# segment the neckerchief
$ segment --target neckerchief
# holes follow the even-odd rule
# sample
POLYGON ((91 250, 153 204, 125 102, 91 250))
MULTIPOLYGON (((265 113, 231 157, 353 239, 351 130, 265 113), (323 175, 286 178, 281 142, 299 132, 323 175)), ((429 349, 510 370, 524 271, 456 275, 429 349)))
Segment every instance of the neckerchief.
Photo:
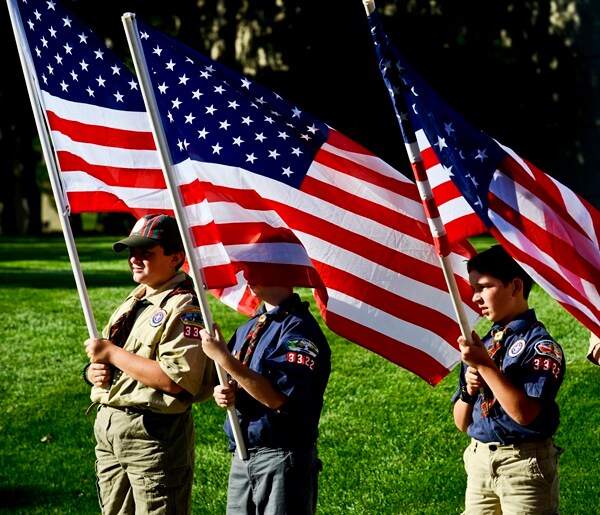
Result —
MULTIPOLYGON (((501 329, 492 330, 492 340, 487 349, 490 356, 501 371, 505 352, 503 342, 505 338, 512 330, 509 326, 501 329)), ((489 411, 496 402, 496 400, 491 390, 486 386, 483 393, 481 403, 481 416, 486 418, 489 414, 489 411)))

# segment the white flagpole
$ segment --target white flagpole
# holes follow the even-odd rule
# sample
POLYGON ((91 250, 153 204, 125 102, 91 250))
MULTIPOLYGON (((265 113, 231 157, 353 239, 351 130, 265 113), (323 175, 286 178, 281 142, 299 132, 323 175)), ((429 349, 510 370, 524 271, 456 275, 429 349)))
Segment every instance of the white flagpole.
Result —
MULTIPOLYGON (((472 343, 471 329, 468 320, 453 271, 451 263, 447 255, 443 255, 438 252, 438 256, 446 281, 455 313, 459 324, 462 336, 470 343, 472 343)), ((421 154, 417 144, 412 145, 406 145, 407 152, 415 177, 420 196, 427 213, 433 211, 437 213, 437 206, 435 206, 433 193, 424 168, 421 154)), ((438 241, 446 237, 446 231, 440 216, 431 217, 427 216, 429 226, 433 237, 438 241)), ((368 17, 375 11, 375 0, 362 0, 368 17)))
POLYGON ((28 44, 24 34, 22 22, 15 0, 7 0, 8 8, 15 38, 36 125, 52 189, 74 276, 88 331, 90 338, 98 338, 98 333, 75 244, 68 215, 69 208, 61 184, 55 157, 49 138, 48 125, 41 105, 42 101, 40 89, 37 85, 37 79, 28 44))
MULTIPOLYGON (((147 111, 150 118, 154 139, 156 144, 169 193, 179 225, 186 254, 190 263, 190 270, 194 284, 200 300, 200 307, 207 331, 213 334, 213 321, 204 286, 203 270, 196 254, 193 250, 190 233, 181 221, 185 220, 182 203, 174 177, 173 167, 171 162, 169 149, 150 81, 143 50, 140 41, 134 13, 124 13, 122 19, 136 72, 140 85, 147 111)), ((241 459, 246 459, 247 453, 235 407, 231 405, 227 408, 229 420, 233 431, 238 454, 241 459)), ((228 384, 227 376, 222 367, 215 363, 220 384, 224 385, 228 384)))

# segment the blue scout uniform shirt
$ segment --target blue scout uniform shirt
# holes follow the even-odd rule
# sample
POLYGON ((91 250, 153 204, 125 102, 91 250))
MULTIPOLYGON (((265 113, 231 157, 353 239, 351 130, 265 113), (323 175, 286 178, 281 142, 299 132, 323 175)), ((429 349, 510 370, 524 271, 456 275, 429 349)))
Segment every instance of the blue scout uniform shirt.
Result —
MULTIPOLYGON (((483 395, 479 394, 472 413, 473 420, 466 433, 473 438, 484 443, 497 442, 504 444, 512 444, 542 440, 554 436, 559 424, 559 410, 555 398, 565 375, 566 365, 562 348, 548 333, 543 324, 537 320, 534 310, 530 309, 504 327, 495 324, 481 341, 489 348, 494 339, 493 335, 500 330, 505 331, 499 355, 503 357, 501 365, 502 372, 512 384, 523 390, 531 397, 539 398, 543 404, 539 416, 529 426, 522 426, 509 417, 497 401, 493 402, 486 417, 482 411, 483 395)), ((466 384, 464 376, 467 365, 463 363, 461 368, 458 387, 452 399, 455 403, 458 398, 460 388, 466 384)))
MULTIPOLYGON (((311 448, 316 442, 318 435, 318 425, 323 403, 324 392, 329 378, 331 365, 331 352, 327 341, 318 323, 308 310, 308 303, 302 302, 297 294, 293 295, 268 313, 263 306, 252 319, 237 329, 228 346, 230 351, 237 356, 248 334, 254 327, 259 316, 264 313, 271 319, 265 331, 260 337, 252 356, 250 368, 268 379, 273 386, 288 396, 288 400, 277 410, 270 409, 253 398, 242 389, 236 390, 236 408, 242 433, 248 449, 260 447, 279 448, 290 450, 303 450, 311 448)), ((224 427, 230 441, 230 450, 236 449, 230 423, 227 417, 224 427)))

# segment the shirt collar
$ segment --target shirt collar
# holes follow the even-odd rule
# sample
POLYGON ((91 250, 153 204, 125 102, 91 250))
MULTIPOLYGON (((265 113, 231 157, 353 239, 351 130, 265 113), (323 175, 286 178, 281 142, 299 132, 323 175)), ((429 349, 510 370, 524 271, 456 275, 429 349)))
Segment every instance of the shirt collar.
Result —
MULTIPOLYGON (((151 294, 146 297, 149 303, 156 305, 160 305, 164 299, 173 288, 174 286, 186 279, 186 274, 183 272, 179 272, 164 283, 151 294)), ((140 284, 131 292, 128 298, 137 297, 144 292, 147 286, 140 284)))
POLYGON ((534 309, 529 309, 511 321, 507 324, 503 326, 499 324, 494 324, 490 330, 490 334, 493 334, 499 331, 503 331, 510 330, 507 332, 521 333, 537 321, 534 309))

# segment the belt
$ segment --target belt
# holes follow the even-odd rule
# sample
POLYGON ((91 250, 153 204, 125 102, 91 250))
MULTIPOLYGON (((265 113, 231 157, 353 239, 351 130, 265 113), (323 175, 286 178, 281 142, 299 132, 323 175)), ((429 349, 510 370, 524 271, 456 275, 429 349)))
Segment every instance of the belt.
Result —
POLYGON ((148 409, 144 409, 128 406, 115 406, 103 404, 100 404, 98 409, 106 408, 124 412, 128 415, 132 416, 135 415, 147 415, 163 417, 173 417, 180 416, 186 413, 187 410, 181 413, 162 413, 153 411, 148 409))
POLYGON ((551 438, 541 440, 510 444, 503 444, 496 442, 491 442, 487 443, 481 442, 475 439, 471 439, 475 450, 480 446, 485 448, 491 452, 495 452, 501 450, 519 450, 543 447, 553 444, 553 439, 551 438))

